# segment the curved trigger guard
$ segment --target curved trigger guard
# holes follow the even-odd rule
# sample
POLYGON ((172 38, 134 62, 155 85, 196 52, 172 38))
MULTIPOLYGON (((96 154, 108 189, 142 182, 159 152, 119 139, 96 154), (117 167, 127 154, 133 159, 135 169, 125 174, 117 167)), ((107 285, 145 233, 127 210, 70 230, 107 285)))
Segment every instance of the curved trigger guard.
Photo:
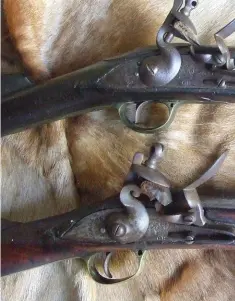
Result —
MULTIPOLYGON (((165 123, 162 124, 157 126, 151 127, 143 127, 138 125, 138 123, 132 122, 128 119, 127 114, 126 115, 128 105, 133 104, 132 102, 124 103, 121 104, 117 107, 121 121, 129 128, 137 132, 147 134, 151 134, 168 128, 174 119, 175 116, 178 108, 185 103, 187 103, 184 101, 169 101, 165 102, 158 102, 165 105, 168 109, 169 114, 168 118, 165 123)), ((147 101, 143 103, 150 103, 155 101, 147 101)))
MULTIPOLYGON (((130 279, 134 277, 140 272, 142 265, 142 260, 144 256, 145 252, 140 251, 142 250, 139 250, 135 251, 131 251, 135 253, 136 257, 138 260, 138 267, 135 273, 129 276, 122 278, 113 278, 107 266, 106 266, 105 270, 106 269, 105 273, 107 274, 107 277, 105 277, 99 273, 99 272, 96 267, 96 263, 97 257, 100 253, 97 253, 93 255, 86 261, 87 263, 88 271, 90 275, 93 279, 95 281, 98 283, 103 284, 113 284, 122 282, 130 279)), ((111 258, 110 253, 108 253, 109 259, 111 258)))

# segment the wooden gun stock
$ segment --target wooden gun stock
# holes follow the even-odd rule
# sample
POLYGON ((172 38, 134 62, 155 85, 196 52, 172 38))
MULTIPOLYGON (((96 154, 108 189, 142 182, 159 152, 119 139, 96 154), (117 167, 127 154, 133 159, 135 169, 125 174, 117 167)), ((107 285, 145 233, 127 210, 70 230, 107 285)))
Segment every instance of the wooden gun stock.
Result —
MULTIPOLYGON (((86 215, 81 211, 75 210, 64 214, 26 223, 11 222, 6 220, 2 220, 1 262, 2 276, 29 269, 62 260, 77 257, 82 258, 86 258, 97 252, 105 252, 119 250, 137 249, 139 244, 133 243, 134 244, 105 243, 97 243, 87 242, 70 239, 64 239, 60 237, 56 237, 54 229, 58 226, 71 220, 86 215)), ((230 225, 235 223, 235 209, 224 209, 208 208, 205 212, 208 219, 219 224, 221 223, 230 225)), ((157 248, 161 249, 168 248, 225 248, 229 249, 235 248, 235 243, 229 244, 217 244, 216 241, 212 241, 211 244, 198 244, 186 245, 182 243, 168 243, 164 244, 158 243, 153 243, 146 248, 151 249, 157 248)))
MULTIPOLYGON (((54 225, 57 225, 59 216, 57 218, 53 217, 42 220, 26 223, 18 223, 2 220, 2 230, 1 253, 1 270, 2 276, 29 269, 69 258, 87 256, 90 249, 86 246, 71 244, 68 242, 64 245, 64 241, 51 236, 48 230, 54 225)), ((67 214, 60 217, 62 221, 67 214)), ((72 213, 68 213, 69 218, 72 213)))

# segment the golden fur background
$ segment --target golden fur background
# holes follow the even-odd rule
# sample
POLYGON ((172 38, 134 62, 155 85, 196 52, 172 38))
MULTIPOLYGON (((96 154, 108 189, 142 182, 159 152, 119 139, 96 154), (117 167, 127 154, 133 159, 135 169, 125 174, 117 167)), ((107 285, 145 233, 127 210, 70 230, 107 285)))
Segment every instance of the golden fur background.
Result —
MULTIPOLYGON (((153 141, 161 141, 166 147, 165 159, 161 164, 161 169, 169 176, 174 186, 182 187, 189 183, 208 167, 218 155, 226 149, 230 149, 228 157, 218 175, 208 183, 207 188, 235 189, 235 127, 234 122, 235 104, 221 105, 185 105, 179 110, 173 123, 167 131, 148 136, 137 134, 127 129, 116 119, 111 111, 91 113, 83 116, 60 121, 2 139, 2 217, 18 221, 27 221, 61 213, 80 206, 83 203, 99 201, 119 190, 130 164, 133 154, 137 151, 146 151, 153 141)), ((50 78, 132 49, 154 43, 156 32, 171 8, 173 1, 147 0, 66 0, 4 0, 4 10, 9 34, 26 67, 37 81, 50 78)), ((221 250, 157 250, 148 252, 142 272, 139 276, 125 283, 111 286, 99 286, 89 278, 83 262, 77 259, 60 262, 8 277, 2 278, 2 297, 4 301, 50 301, 91 300, 156 301, 193 301, 202 300, 225 301, 234 300, 235 290, 235 253, 221 250)), ((214 43, 213 34, 235 17, 234 0, 209 1, 201 0, 199 6, 192 14, 192 19, 197 28, 200 41, 207 43, 214 43)), ((120 258, 119 265, 122 269, 131 269, 132 258, 127 255, 120 258)), ((235 46, 234 36, 228 39, 229 44, 235 46)), ((3 70, 11 68, 6 62, 2 62, 3 70)), ((113 266, 117 275, 117 266, 113 266)))

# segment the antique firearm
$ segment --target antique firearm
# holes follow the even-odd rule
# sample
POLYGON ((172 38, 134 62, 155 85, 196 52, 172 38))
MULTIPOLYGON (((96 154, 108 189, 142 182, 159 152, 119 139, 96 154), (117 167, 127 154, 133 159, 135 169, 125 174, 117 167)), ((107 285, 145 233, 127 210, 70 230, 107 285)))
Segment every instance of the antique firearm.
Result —
POLYGON ((150 133, 157 129, 162 129, 169 125, 173 119, 179 105, 187 103, 202 103, 235 102, 235 48, 225 46, 224 39, 235 31, 235 19, 215 34, 216 47, 201 45, 197 39, 195 27, 189 17, 192 10, 197 7, 198 0, 175 0, 173 7, 159 31, 156 40, 157 45, 141 49, 113 58, 105 60, 96 64, 63 76, 51 80, 43 84, 37 85, 28 78, 22 75, 2 75, 2 136, 21 131, 35 126, 55 120, 110 106, 117 107, 121 119, 127 126, 139 132, 150 133), (153 106, 157 103, 163 103, 168 109, 168 119, 163 123, 150 122, 153 106), (171 43, 174 37, 183 39, 186 43, 182 44, 171 43))
POLYGON ((2 256, 1 270, 3 276, 68 258, 80 257, 86 260, 89 273, 94 280, 100 283, 108 284, 115 283, 129 279, 135 275, 138 271, 133 275, 120 279, 113 278, 109 268, 109 262, 113 252, 123 250, 133 250, 139 261, 139 268, 145 250, 152 249, 177 248, 222 248, 235 249, 235 197, 226 199, 199 195, 196 188, 215 175, 217 171, 225 159, 227 152, 223 153, 207 171, 198 179, 182 190, 171 190, 169 181, 158 168, 158 164, 163 155, 163 146, 155 143, 150 152, 149 157, 145 161, 143 153, 135 153, 131 167, 120 194, 109 199, 97 206, 85 207, 60 215, 26 223, 11 222, 7 220, 2 220, 2 240, 1 244, 2 256), (97 257, 101 252, 105 256, 102 275, 97 268, 97 257))

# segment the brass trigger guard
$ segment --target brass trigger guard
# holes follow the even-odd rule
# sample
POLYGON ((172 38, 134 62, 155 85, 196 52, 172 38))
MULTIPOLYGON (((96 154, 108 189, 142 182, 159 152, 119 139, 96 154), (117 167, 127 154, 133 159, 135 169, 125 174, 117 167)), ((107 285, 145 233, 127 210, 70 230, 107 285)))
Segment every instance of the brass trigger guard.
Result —
MULTIPOLYGON (((90 257, 86 260, 88 271, 90 275, 93 279, 95 281, 98 283, 103 284, 114 284, 126 281, 134 277, 139 273, 141 269, 144 256, 145 252, 142 252, 142 250, 140 255, 139 252, 140 251, 131 251, 135 253, 136 257, 138 260, 138 267, 135 273, 129 276, 122 278, 112 278, 112 276, 110 272, 109 271, 108 267, 104 265, 105 272, 109 278, 104 276, 100 274, 96 267, 96 263, 97 257, 100 253, 96 253, 90 257)), ((111 259, 110 253, 108 255, 110 260, 110 257, 111 259)))
MULTIPOLYGON (((124 103, 121 104, 117 107, 121 121, 129 128, 135 131, 140 133, 149 134, 153 133, 157 131, 163 130, 169 127, 172 122, 173 121, 176 114, 177 109, 182 105, 188 102, 184 101, 181 101, 176 101, 158 102, 167 106, 169 114, 169 116, 165 123, 157 126, 151 127, 142 127, 137 124, 130 121, 127 117, 125 113, 126 113, 128 104, 132 104, 132 102, 124 103)), ((153 101, 149 101, 149 103, 155 102, 153 101)))

